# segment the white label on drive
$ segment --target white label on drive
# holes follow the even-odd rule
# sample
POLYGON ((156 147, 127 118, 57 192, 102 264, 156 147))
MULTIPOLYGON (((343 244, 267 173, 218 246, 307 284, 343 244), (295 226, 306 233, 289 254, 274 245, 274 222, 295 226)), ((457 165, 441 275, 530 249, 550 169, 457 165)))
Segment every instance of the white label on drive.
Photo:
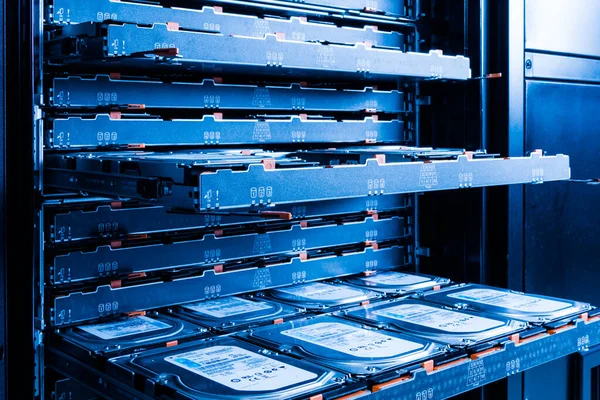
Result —
POLYGON ((359 328, 345 324, 339 323, 318 323, 313 325, 308 325, 303 327, 282 331, 281 334, 303 341, 326 348, 332 349, 355 357, 372 358, 380 358, 391 357, 412 352, 422 349, 424 345, 414 342, 402 339, 365 329, 359 328))
POLYGON ((497 320, 467 314, 460 312, 448 310, 417 304, 403 304, 398 306, 372 311, 375 315, 406 322, 426 327, 454 333, 461 332, 480 332, 485 331, 502 326, 504 324, 497 320))
POLYGON ((246 299, 235 297, 226 297, 222 298, 184 305, 181 306, 183 308, 215 318, 226 318, 238 315, 251 313, 259 311, 268 310, 272 307, 269 304, 257 301, 251 301, 246 299))
POLYGON ((137 317, 131 318, 122 321, 82 326, 77 328, 104 340, 109 340, 139 334, 151 332, 159 330, 171 328, 171 326, 163 322, 144 316, 137 317))
POLYGON ((307 284, 277 289, 278 292, 314 300, 330 301, 343 299, 360 296, 364 296, 364 292, 360 290, 345 286, 320 283, 311 283, 307 284))
POLYGON ((570 303, 514 293, 491 289, 483 288, 481 289, 472 289, 457 293, 449 294, 448 297, 469 301, 477 303, 533 313, 549 313, 571 307, 570 303))
POLYGON ((385 285, 396 286, 405 286, 417 284, 429 281, 431 281, 429 278, 397 272, 386 272, 367 277, 362 278, 363 281, 368 283, 385 285))
POLYGON ((165 357, 165 361, 237 391, 271 391, 298 384, 317 378, 316 374, 282 362, 247 350, 236 346, 215 346, 198 350, 165 357))

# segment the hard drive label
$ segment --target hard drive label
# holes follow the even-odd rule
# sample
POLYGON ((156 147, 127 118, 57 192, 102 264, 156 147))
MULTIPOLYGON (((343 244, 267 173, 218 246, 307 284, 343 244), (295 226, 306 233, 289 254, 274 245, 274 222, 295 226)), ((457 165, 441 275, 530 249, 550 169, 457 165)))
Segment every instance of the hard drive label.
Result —
POLYGON ((139 316, 141 317, 131 318, 126 320, 115 322, 83 326, 77 328, 104 340, 110 340, 138 334, 151 332, 159 330, 171 328, 171 326, 163 322, 144 316, 139 316))
POLYGON ((554 312, 571 307, 572 305, 568 303, 559 301, 546 299, 520 294, 484 288, 480 289, 472 289, 457 293, 449 294, 448 297, 474 302, 487 305, 494 306, 532 313, 547 313, 554 312))
POLYGON ((408 353, 424 348, 422 344, 417 343, 386 335, 376 332, 340 323, 317 323, 319 324, 309 325, 284 331, 281 334, 313 344, 338 351, 355 357, 374 358, 382 358, 391 357, 395 355, 408 353))
POLYGON ((361 280, 367 283, 388 285, 397 286, 404 286, 417 284, 425 282, 430 281, 430 279, 425 277, 400 273, 395 273, 385 273, 368 277, 362 278, 361 280))
POLYGON ((373 311, 373 314, 387 318, 399 320, 426 327, 451 332, 481 332, 503 326, 502 322, 482 317, 475 316, 453 311, 416 304, 405 304, 392 307, 373 311))
POLYGON ((248 300, 236 297, 226 297, 218 299, 195 303, 181 306, 186 309, 216 318, 227 318, 242 314, 246 314, 259 311, 267 310, 271 308, 268 304, 248 300))
POLYGON ((237 391, 272 391, 316 379, 317 375, 311 372, 247 350, 236 346, 215 346, 167 357, 163 360, 237 391))
POLYGON ((335 300, 358 296, 364 296, 364 292, 351 288, 339 285, 332 285, 321 283, 313 283, 299 286, 276 289, 282 293, 286 293, 295 296, 317 300, 321 300, 326 301, 335 300))

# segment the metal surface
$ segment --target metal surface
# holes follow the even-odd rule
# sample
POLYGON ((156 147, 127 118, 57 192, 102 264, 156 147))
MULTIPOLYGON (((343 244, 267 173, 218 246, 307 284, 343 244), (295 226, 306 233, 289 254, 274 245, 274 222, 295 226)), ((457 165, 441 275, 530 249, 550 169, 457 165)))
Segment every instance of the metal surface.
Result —
POLYGON ((350 222, 343 224, 330 223, 303 226, 299 224, 288 225, 272 231, 265 227, 266 233, 251 233, 238 235, 233 233, 222 236, 207 234, 197 239, 147 245, 142 244, 130 247, 116 248, 112 246, 101 246, 94 250, 76 251, 55 256, 51 271, 51 283, 60 284, 109 276, 124 276, 138 273, 224 263, 238 259, 262 258, 283 253, 293 255, 310 250, 355 244, 359 245, 369 241, 390 241, 405 236, 403 219, 395 218, 374 220, 370 218, 359 222, 350 222))
POLYGON ((596 38, 600 37, 600 27, 597 23, 600 13, 595 0, 577 0, 569 3, 568 12, 564 13, 561 7, 557 7, 544 0, 527 0, 525 13, 526 17, 525 26, 525 49, 596 57, 600 57, 600 44, 596 38))
POLYGON ((600 83, 600 60, 596 59, 586 59, 582 58, 568 57, 561 55, 555 55, 526 52, 525 54, 526 62, 530 62, 530 67, 525 69, 525 77, 529 78, 559 80, 567 80, 596 83, 600 83))
POLYGON ((296 320, 277 325, 260 328, 240 335, 241 336, 280 353, 291 353, 300 358, 357 376, 367 376, 394 370, 401 374, 405 372, 406 367, 444 355, 447 350, 444 345, 389 331, 379 330, 367 327, 358 323, 328 315, 324 315, 305 319, 296 320))
MULTIPOLYGON (((184 233, 190 230, 207 230, 218 227, 224 228, 271 222, 279 218, 257 213, 248 213, 246 209, 233 210, 229 213, 215 213, 199 214, 170 212, 162 206, 145 206, 129 202, 118 203, 103 200, 98 202, 79 203, 75 202, 52 206, 46 206, 47 220, 46 240, 55 243, 94 239, 128 237, 129 235, 144 234, 184 233)), ((320 217, 329 217, 370 212, 383 212, 393 210, 405 210, 407 206, 406 199, 399 194, 375 198, 371 197, 317 202, 303 202, 286 205, 269 207, 267 211, 290 213, 292 219, 308 219, 320 217)))
POLYGON ((348 89, 341 90, 322 88, 304 87, 299 84, 283 85, 268 85, 264 86, 218 83, 208 78, 199 83, 189 82, 166 83, 161 81, 125 79, 113 79, 105 75, 99 75, 93 78, 70 76, 66 78, 54 78, 48 100, 50 105, 62 108, 69 107, 79 108, 116 107, 127 109, 140 105, 147 109, 160 108, 178 109, 178 108, 231 110, 248 109, 257 109, 287 111, 358 111, 371 110, 390 113, 404 112, 404 93, 397 91, 387 91, 368 88, 352 90, 348 89))
POLYGON ((113 289, 108 285, 98 286, 94 292, 76 292, 54 298, 51 314, 50 323, 55 326, 76 323, 125 312, 155 308, 265 289, 361 273, 368 270, 396 268, 405 264, 404 248, 394 247, 376 251, 369 248, 362 252, 336 256, 311 259, 304 261, 299 258, 293 258, 290 262, 259 268, 249 268, 241 270, 219 273, 209 270, 198 276, 185 277, 164 282, 157 282, 113 289))
MULTIPOLYGON (((149 160, 141 154, 111 155, 75 155, 76 162, 71 162, 65 157, 58 155, 47 155, 46 160, 47 186, 56 188, 117 196, 141 198, 170 206, 196 210, 223 209, 264 204, 278 204, 302 201, 311 201, 420 192, 525 183, 539 183, 570 178, 569 156, 543 156, 535 152, 528 157, 504 159, 500 158, 469 159, 465 156, 458 156, 456 160, 448 160, 421 162, 380 163, 375 159, 370 159, 363 165, 347 165, 326 167, 287 168, 265 169, 264 165, 251 165, 244 171, 221 169, 212 174, 199 174, 197 187, 182 181, 189 170, 169 163, 178 160, 174 155, 158 156, 149 160), (119 163, 125 157, 130 165, 135 165, 140 178, 125 174, 119 163), (160 180, 166 174, 172 174, 167 183, 160 180), (308 182, 328 182, 321 185, 305 184, 308 182), (111 175, 100 171, 111 171, 115 171, 111 175), (64 168, 78 168, 70 171, 64 168)), ((206 156, 191 154, 185 164, 193 168, 206 168, 192 160, 206 156)))
POLYGON ((76 62, 79 66, 85 64, 117 68, 121 66, 142 67, 156 67, 155 43, 164 44, 163 50, 182 55, 174 60, 164 60, 163 65, 169 65, 178 69, 183 67, 206 71, 238 71, 280 75, 292 73, 296 76, 366 79, 388 79, 403 76, 418 78, 466 80, 470 78, 469 59, 461 56, 445 56, 434 50, 427 54, 378 49, 362 43, 351 45, 323 44, 282 40, 271 34, 261 38, 238 37, 168 29, 167 25, 155 24, 150 29, 134 25, 84 24, 64 27, 63 37, 48 45, 48 58, 56 63, 76 62), (226 47, 228 52, 218 51, 226 47), (112 44, 108 47, 104 46, 105 42, 112 44))
POLYGON ((79 400, 98 400, 98 396, 92 391, 86 387, 70 378, 65 378, 56 381, 55 383, 54 392, 52 393, 53 399, 58 400, 66 399, 79 400))
POLYGON ((87 1, 85 7, 81 7, 77 0, 54 0, 53 6, 48 8, 47 18, 48 22, 57 24, 91 22, 99 22, 106 20, 143 25, 150 25, 167 21, 177 23, 181 29, 250 37, 263 37, 267 34, 282 34, 291 40, 304 41, 324 41, 338 43, 348 43, 371 42, 373 45, 400 48, 404 47, 404 38, 402 34, 377 30, 372 27, 356 28, 340 28, 330 24, 319 24, 307 22, 305 18, 293 17, 289 19, 264 18, 248 15, 225 13, 212 7, 202 7, 198 10, 179 8, 163 7, 155 5, 106 0, 87 1))
POLYGON ((578 367, 579 377, 579 386, 576 391, 579 400, 597 400, 599 395, 598 378, 598 367, 600 367, 600 346, 595 346, 576 355, 576 359, 579 363, 578 367))
POLYGON ((201 119, 177 119, 169 120, 141 118, 111 119, 109 115, 101 114, 89 119, 74 117, 53 120, 45 137, 47 148, 68 150, 73 148, 120 147, 129 148, 133 145, 156 146, 186 146, 217 145, 281 144, 328 143, 403 142, 404 122, 397 120, 379 121, 369 117, 355 120, 315 119, 293 116, 277 119, 272 118, 258 119, 224 119, 212 116, 205 116, 201 119))

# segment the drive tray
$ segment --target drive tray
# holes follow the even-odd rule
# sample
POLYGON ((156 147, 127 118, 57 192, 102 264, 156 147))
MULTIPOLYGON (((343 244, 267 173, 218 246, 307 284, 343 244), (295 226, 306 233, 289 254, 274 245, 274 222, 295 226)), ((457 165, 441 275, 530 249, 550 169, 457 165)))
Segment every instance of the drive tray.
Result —
POLYGON ((278 352, 289 352, 301 358, 357 376, 368 375, 405 367, 445 353, 445 345, 440 344, 395 332, 379 330, 367 327, 355 322, 328 315, 324 315, 305 319, 291 321, 281 324, 261 328, 242 335, 278 352))
POLYGON ((448 284, 452 281, 446 278, 437 277, 419 274, 412 274, 396 271, 385 271, 370 275, 362 275, 348 278, 346 282, 353 285, 367 289, 380 292, 387 294, 405 294, 420 291, 430 290, 434 288, 443 286, 448 284))
POLYGON ((320 366, 285 356, 268 352, 254 345, 229 337, 223 337, 213 340, 196 342, 170 348, 150 351, 135 357, 122 357, 115 360, 115 365, 124 369, 124 376, 132 372, 146 379, 145 388, 152 387, 153 395, 158 398, 168 398, 206 400, 229 399, 258 399, 289 400, 320 395, 325 391, 342 387, 345 380, 342 374, 328 370, 320 366))
POLYGON ((230 331, 236 329, 244 329, 255 326, 282 322, 290 317, 296 316, 300 312, 294 307, 254 296, 231 296, 181 305, 173 308, 173 313, 180 317, 194 322, 211 329, 218 331, 230 331))
POLYGON ((577 316, 591 310, 591 306, 586 303, 540 295, 526 294, 505 289, 473 284, 464 284, 422 296, 424 300, 438 303, 449 306, 462 308, 499 315, 509 318, 525 321, 534 324, 543 324, 553 322, 573 316, 577 316))
POLYGON ((380 298, 381 294, 366 290, 329 282, 315 282, 304 284, 284 287, 272 290, 268 295, 277 300, 302 308, 309 310, 319 310, 337 308, 350 305, 368 304, 372 299, 380 298))
POLYGON ((524 323, 495 316, 485 315, 463 310, 452 310, 433 304, 411 299, 403 299, 384 302, 349 310, 344 314, 348 317, 372 325, 414 335, 458 347, 466 347, 500 338, 504 338, 526 329, 527 325, 524 323))

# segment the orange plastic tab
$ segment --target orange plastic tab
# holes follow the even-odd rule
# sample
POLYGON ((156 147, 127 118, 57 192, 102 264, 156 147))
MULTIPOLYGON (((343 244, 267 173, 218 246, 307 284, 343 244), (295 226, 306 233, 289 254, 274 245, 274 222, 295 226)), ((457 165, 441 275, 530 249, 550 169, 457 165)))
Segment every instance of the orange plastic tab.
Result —
POLYGON ((372 115, 371 118, 374 122, 377 122, 379 120, 379 116, 377 115, 372 115))
POLYGON ((473 158, 473 156, 474 152, 472 151, 464 151, 466 152, 462 152, 464 153, 462 154, 466 156, 468 160, 472 160, 473 158))
POLYGON ((366 48, 372 48, 373 44, 373 42, 371 41, 364 41, 363 44, 364 44, 366 48))
POLYGON ((276 164, 275 160, 271 159, 264 159, 263 158, 262 163, 267 170, 272 170, 276 168, 276 164))
POLYGON ((214 113, 213 117, 214 117, 215 120, 222 120, 223 118, 223 113, 214 113))
POLYGON ((275 36, 276 36, 278 40, 285 40, 286 36, 284 32, 275 32, 275 36))
POLYGON ((135 317, 142 316, 146 316, 146 311, 135 311, 125 314, 129 317, 135 317))
POLYGON ((114 249, 115 248, 120 248, 122 245, 122 241, 111 241, 110 243, 110 247, 114 249))
POLYGON ((116 289, 116 288, 120 288, 122 285, 122 281, 120 280, 113 280, 115 281, 111 281, 110 284, 111 288, 116 289))
POLYGON ((127 275, 129 279, 137 279, 146 277, 148 275, 144 272, 140 272, 136 273, 132 273, 127 275))
POLYGON ((580 317, 584 322, 588 322, 589 317, 588 314, 589 313, 584 313, 580 315, 580 317))
POLYGON ((128 104, 127 107, 130 110, 142 110, 146 108, 145 105, 146 104, 128 104))
POLYGON ((344 396, 335 398, 334 400, 351 400, 359 398, 367 395, 371 393, 370 392, 366 390, 362 390, 344 396))
POLYGON ((300 81, 299 83, 301 87, 306 87, 308 86, 308 82, 304 81, 300 81))
POLYGON ((500 72, 498 73, 490 73, 485 75, 486 78, 491 79, 500 78, 502 77, 502 73, 500 72))
POLYGON ((213 81, 218 84, 222 84, 223 82, 223 78, 221 77, 215 77, 214 76, 213 81))
POLYGON ((242 155, 252 155, 252 151, 250 150, 243 150, 239 153, 242 155))
POLYGON ((298 17, 299 21, 304 23, 308 22, 308 21, 307 17, 298 17))
POLYGON ((221 6, 213 6, 214 12, 217 13, 222 13, 223 11, 223 7, 221 6))
POLYGON ((371 391, 372 393, 376 393, 389 387, 401 383, 410 379, 412 375, 405 375, 398 378, 393 379, 382 383, 376 384, 372 386, 371 391))
POLYGON ((159 49, 154 49, 149 53, 156 55, 156 56, 173 57, 177 56, 179 53, 179 49, 177 48, 163 48, 159 49))
POLYGON ((437 285, 433 287, 432 290, 435 291, 440 290, 441 288, 441 286, 439 285, 437 285))
POLYGON ((379 27, 375 25, 371 26, 370 26, 373 31, 378 31, 379 29, 379 27))
POLYGON ((174 341, 170 341, 165 344, 166 347, 173 347, 178 345, 178 340, 172 340, 174 341))
POLYGON ((366 306, 370 304, 370 301, 369 300, 366 300, 361 302, 360 303, 361 306, 366 306))
POLYGON ((145 149, 145 144, 128 144, 127 147, 129 149, 145 149))
POLYGON ((299 114, 300 119, 304 121, 304 120, 308 120, 308 114, 299 114))
POLYGON ((220 237, 223 236, 224 232, 223 230, 216 230, 213 232, 216 237, 220 237))
POLYGON ((309 397, 309 400, 323 400, 323 398, 322 394, 317 394, 319 395, 316 395, 309 397))
POLYGON ((370 244, 372 245, 371 246, 373 250, 379 250, 379 244, 375 242, 370 244))
POLYGON ((492 347, 494 348, 487 349, 470 355, 469 358, 473 360, 476 360, 486 355, 502 350, 502 348, 500 347, 492 347))
POLYGON ((543 155, 543 150, 541 149, 535 149, 533 152, 533 153, 537 153, 538 154, 543 155))
POLYGON ((180 27, 179 23, 173 22, 167 22, 166 25, 167 25, 167 29, 171 31, 178 31, 180 27))
POLYGON ((122 206, 122 202, 118 201, 114 202, 112 202, 110 203, 110 207, 114 209, 120 209, 122 206))
POLYGON ((111 111, 109 115, 111 120, 120 120, 122 115, 121 112, 115 111, 111 111))
POLYGON ((371 276, 376 275, 376 271, 364 271, 363 274, 365 276, 371 276))
POLYGON ((384 154, 377 154, 373 157, 378 161, 379 164, 385 164, 386 162, 386 155, 384 154))
POLYGON ((148 239, 148 234, 129 234, 128 237, 128 239, 133 240, 139 240, 148 239))
POLYGON ((299 254, 299 258, 304 261, 308 259, 308 255, 307 252, 300 252, 299 254))
POLYGON ((260 214, 261 217, 277 219, 286 220, 292 220, 293 218, 292 214, 288 212, 268 211, 262 211, 260 214))
POLYGON ((121 74, 118 72, 110 72, 109 75, 110 79, 117 80, 121 79, 121 74))
POLYGON ((519 344, 520 342, 520 337, 519 333, 516 333, 510 336, 510 340, 515 344, 519 344))
POLYGON ((283 318, 279 318, 274 320, 273 319, 273 324, 281 324, 285 321, 284 320, 283 318))
POLYGON ((427 373, 434 371, 434 361, 432 360, 428 360, 422 363, 422 367, 424 368, 427 373))
POLYGON ((220 273, 224 272, 224 264, 214 265, 213 269, 215 273, 220 273))
POLYGON ((307 228, 308 226, 308 221, 300 221, 300 223, 299 223, 302 228, 307 228))

